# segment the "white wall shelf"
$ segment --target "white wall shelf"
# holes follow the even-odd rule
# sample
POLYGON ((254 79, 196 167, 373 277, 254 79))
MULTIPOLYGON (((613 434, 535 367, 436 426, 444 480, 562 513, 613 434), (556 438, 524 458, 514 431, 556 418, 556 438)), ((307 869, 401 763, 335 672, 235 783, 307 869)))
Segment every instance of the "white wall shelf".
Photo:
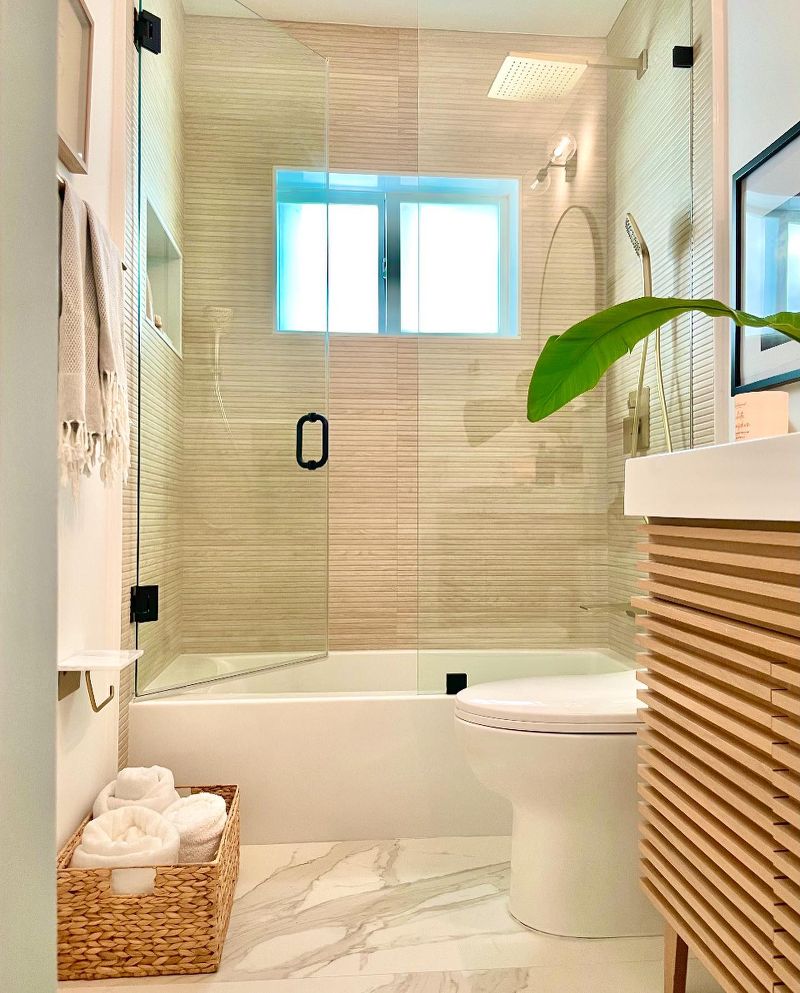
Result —
POLYGON ((78 653, 58 663, 58 670, 62 672, 80 672, 91 671, 120 672, 144 654, 142 650, 91 650, 78 653))

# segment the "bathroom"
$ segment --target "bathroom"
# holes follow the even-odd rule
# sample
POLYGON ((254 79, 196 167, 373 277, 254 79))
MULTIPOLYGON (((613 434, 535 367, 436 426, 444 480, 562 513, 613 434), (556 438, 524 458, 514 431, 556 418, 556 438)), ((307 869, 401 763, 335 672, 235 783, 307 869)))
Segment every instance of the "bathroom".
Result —
MULTIPOLYGON (((166 988, 188 982, 217 993, 456 993, 701 993, 800 990, 799 752, 800 402, 800 241, 770 255, 747 227, 769 197, 796 211, 799 12, 783 0, 573 0, 556 4, 510 0, 146 0, 0 0, 0 114, 2 152, 0 474, 3 660, 2 769, 14 799, 2 821, 12 856, 3 874, 1 965, 11 991, 166 988), (68 210, 87 210, 92 246, 105 230, 118 308, 113 328, 117 378, 128 380, 120 445, 76 471, 74 437, 54 458, 54 424, 74 423, 64 397, 70 253, 68 210), (130 862, 86 861, 93 829, 166 775, 170 802, 212 797, 223 816, 209 854, 130 862), (636 299, 669 298, 674 310, 585 373, 579 353, 562 360, 561 398, 539 411, 559 336, 636 299), (164 880, 175 878, 196 895, 166 953, 146 945, 164 880), (152 873, 143 891, 115 889, 125 873, 152 873), (206 936, 206 895, 220 917, 206 936)), ((95 274, 102 368, 103 286, 95 274)))

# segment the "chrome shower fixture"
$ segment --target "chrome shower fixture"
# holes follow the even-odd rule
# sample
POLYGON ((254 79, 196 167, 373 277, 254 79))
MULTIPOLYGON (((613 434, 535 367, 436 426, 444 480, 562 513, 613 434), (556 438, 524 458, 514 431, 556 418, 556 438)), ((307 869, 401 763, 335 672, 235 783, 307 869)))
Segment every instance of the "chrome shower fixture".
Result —
MULTIPOLYGON (((642 349, 637 388, 629 400, 629 407, 632 411, 632 416, 625 419, 625 428, 630 422, 630 435, 629 450, 632 457, 638 454, 641 415, 640 411, 641 401, 646 392, 649 403, 649 391, 644 386, 648 345, 648 337, 642 339, 642 349)), ((653 296, 651 257, 648 246, 633 215, 630 212, 626 214, 625 229, 642 267, 643 296, 653 296)), ((656 376, 662 421, 664 429, 667 452, 673 451, 670 425, 664 386, 661 344, 661 328, 655 331, 655 349, 656 376)))
POLYGON ((646 48, 637 58, 624 58, 600 55, 591 56, 567 54, 511 52, 507 55, 488 92, 489 98, 517 101, 552 102, 558 100, 571 91, 580 79, 586 68, 618 69, 635 71, 639 80, 647 70, 648 57, 646 48))

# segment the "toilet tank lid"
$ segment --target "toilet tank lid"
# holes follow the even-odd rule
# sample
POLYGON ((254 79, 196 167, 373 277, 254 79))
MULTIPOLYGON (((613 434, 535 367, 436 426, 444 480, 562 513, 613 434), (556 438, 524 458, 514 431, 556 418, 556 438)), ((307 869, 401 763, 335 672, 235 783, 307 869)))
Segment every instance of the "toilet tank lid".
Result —
POLYGON ((530 677, 473 685, 459 692, 456 698, 456 714, 463 719, 483 723, 482 717, 495 726, 535 730, 541 725, 560 726, 559 730, 568 731, 572 725, 577 732, 607 725, 610 733, 615 725, 635 725, 642 722, 638 710, 642 705, 635 694, 640 685, 636 679, 636 671, 632 669, 600 674, 530 677))

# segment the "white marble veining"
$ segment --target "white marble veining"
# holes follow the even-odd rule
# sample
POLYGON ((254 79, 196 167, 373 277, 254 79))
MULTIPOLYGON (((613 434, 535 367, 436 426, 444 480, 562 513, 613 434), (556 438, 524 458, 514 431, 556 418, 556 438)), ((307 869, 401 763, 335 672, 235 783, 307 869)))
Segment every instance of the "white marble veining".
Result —
MULTIPOLYGON (((214 976, 61 984, 62 989, 112 989, 118 992, 146 988, 149 993, 162 993, 179 985, 192 985, 212 993, 659 993, 661 980, 661 940, 656 938, 586 940, 555 937, 531 931, 518 924, 507 911, 509 839, 481 837, 243 847, 242 869, 222 966, 214 976)), ((711 993, 719 988, 695 970, 690 993, 711 993)))

